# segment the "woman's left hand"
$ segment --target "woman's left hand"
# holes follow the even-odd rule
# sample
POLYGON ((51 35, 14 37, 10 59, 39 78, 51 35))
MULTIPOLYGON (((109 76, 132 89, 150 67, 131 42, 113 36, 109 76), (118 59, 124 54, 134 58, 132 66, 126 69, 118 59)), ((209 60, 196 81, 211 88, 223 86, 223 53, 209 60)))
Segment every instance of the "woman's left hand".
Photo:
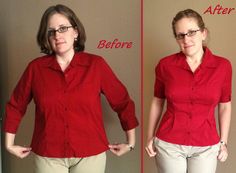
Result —
POLYGON ((110 151, 114 154, 118 156, 120 156, 130 151, 130 148, 128 144, 122 143, 120 144, 111 144, 109 145, 110 151))
POLYGON ((223 162, 226 161, 226 160, 228 156, 228 151, 226 145, 221 145, 220 148, 219 152, 218 157, 217 157, 219 161, 223 162))

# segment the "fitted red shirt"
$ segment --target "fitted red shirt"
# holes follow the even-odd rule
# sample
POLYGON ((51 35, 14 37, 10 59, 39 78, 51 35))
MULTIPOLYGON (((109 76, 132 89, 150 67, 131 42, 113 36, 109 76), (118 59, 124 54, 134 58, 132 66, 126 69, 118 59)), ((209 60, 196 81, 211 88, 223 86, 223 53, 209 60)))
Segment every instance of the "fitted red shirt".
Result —
POLYGON ((67 69, 63 72, 57 62, 55 57, 51 55, 44 56, 36 59, 31 62, 26 69, 16 87, 6 107, 5 131, 11 133, 16 133, 17 129, 22 118, 25 113, 28 103, 33 99, 36 106, 35 113, 35 126, 31 145, 33 152, 41 156, 65 158, 68 157, 85 157, 98 154, 108 149, 108 141, 105 133, 102 116, 101 101, 101 94, 105 95, 113 110, 117 112, 123 129, 128 130, 136 127, 138 124, 135 114, 134 102, 130 98, 124 85, 119 81, 102 57, 82 52, 76 53, 67 69))
POLYGON ((219 136, 217 132, 214 113, 216 107, 219 103, 228 102, 231 100, 231 91, 232 69, 229 61, 221 57, 212 54, 208 48, 205 48, 205 51, 202 62, 193 74, 191 70, 188 64, 187 64, 185 55, 181 52, 176 54, 171 55, 160 60, 160 61, 156 68, 156 76, 154 96, 159 98, 166 99, 167 103, 167 108, 163 116, 156 134, 157 137, 165 141, 176 144, 195 146, 206 146, 215 144, 219 142, 219 136))

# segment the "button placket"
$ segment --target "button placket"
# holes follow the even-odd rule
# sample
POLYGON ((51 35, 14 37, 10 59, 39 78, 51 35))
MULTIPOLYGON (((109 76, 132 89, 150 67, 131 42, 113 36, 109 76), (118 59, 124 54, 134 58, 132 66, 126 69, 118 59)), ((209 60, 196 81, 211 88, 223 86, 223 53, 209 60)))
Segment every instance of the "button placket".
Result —
POLYGON ((64 151, 67 156, 70 152, 70 150, 71 146, 70 148, 69 132, 69 125, 66 119, 66 118, 68 115, 68 106, 66 101, 67 97, 67 95, 66 95, 68 91, 68 87, 69 75, 67 70, 63 73, 64 81, 64 88, 62 89, 62 93, 63 99, 65 102, 63 102, 63 108, 64 114, 63 112, 64 118, 64 133, 65 137, 64 146, 64 151))
POLYGON ((193 113, 194 109, 195 99, 193 98, 195 98, 194 94, 195 96, 196 82, 196 74, 195 72, 192 76, 192 80, 189 87, 190 94, 189 97, 189 110, 187 120, 187 128, 186 133, 188 137, 188 140, 190 140, 191 136, 192 123, 193 119, 193 113))
POLYGON ((190 103, 191 109, 194 105, 194 101, 195 103, 194 99, 195 101, 194 97, 196 89, 196 76, 194 75, 192 79, 192 80, 190 88, 190 94, 191 92, 190 97, 190 103))
POLYGON ((63 73, 64 77, 65 83, 68 84, 70 75, 69 76, 70 73, 69 72, 71 71, 67 70, 63 73))
POLYGON ((67 120, 64 120, 65 132, 65 139, 64 143, 65 149, 65 153, 69 154, 68 153, 70 152, 70 147, 71 149, 70 144, 69 140, 70 142, 69 137, 69 126, 67 122, 65 121, 67 120))

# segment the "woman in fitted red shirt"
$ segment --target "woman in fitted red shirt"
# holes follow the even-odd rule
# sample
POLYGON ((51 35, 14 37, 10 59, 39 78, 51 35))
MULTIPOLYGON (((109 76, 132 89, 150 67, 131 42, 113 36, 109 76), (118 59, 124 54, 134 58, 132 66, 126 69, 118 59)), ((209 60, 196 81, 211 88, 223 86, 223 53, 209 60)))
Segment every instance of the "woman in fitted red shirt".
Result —
POLYGON ((6 106, 6 115, 4 127, 6 134, 6 147, 9 152, 18 157, 23 158, 29 155, 32 150, 35 154, 35 159, 36 163, 35 170, 36 173, 68 173, 104 173, 106 158, 105 153, 108 149, 118 156, 122 155, 133 149, 135 142, 135 128, 138 124, 135 114, 134 102, 130 98, 126 89, 112 71, 102 57, 84 52, 85 32, 83 25, 71 9, 63 5, 56 5, 48 8, 42 17, 37 37, 37 40, 42 52, 47 55, 37 58, 30 62, 19 81, 9 101, 6 106), (101 98, 101 94, 105 95, 113 110, 117 112, 123 129, 126 133, 127 137, 126 143, 114 144, 109 144, 105 132, 102 119, 101 98), (19 146, 14 143, 15 135, 21 120, 25 113, 27 106, 33 98, 36 107, 35 112, 35 126, 31 146, 27 147, 19 146))
POLYGON ((203 46, 203 42, 207 37, 207 30, 201 16, 193 10, 189 9, 177 13, 172 22, 173 33, 180 48, 180 52, 161 59, 156 68, 156 77, 154 91, 154 97, 151 106, 148 131, 148 136, 146 150, 150 157, 156 156, 158 173, 215 173, 217 162, 217 158, 221 161, 226 161, 228 154, 227 146, 231 112, 231 90, 232 70, 230 62, 226 59, 213 54, 208 48, 203 46), (214 112, 218 105, 219 128, 220 132, 218 135, 216 126, 214 112), (167 105, 166 110, 161 119, 162 113, 165 100, 167 105))

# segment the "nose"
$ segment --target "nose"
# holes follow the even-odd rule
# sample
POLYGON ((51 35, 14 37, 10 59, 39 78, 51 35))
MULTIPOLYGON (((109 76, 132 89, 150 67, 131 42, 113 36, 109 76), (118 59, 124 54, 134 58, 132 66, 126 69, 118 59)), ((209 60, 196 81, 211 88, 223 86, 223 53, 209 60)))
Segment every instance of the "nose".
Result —
POLYGON ((60 34, 57 30, 54 34, 54 39, 58 39, 60 37, 61 33, 60 34))
POLYGON ((183 39, 183 42, 186 43, 188 42, 190 38, 186 35, 185 35, 183 39))

